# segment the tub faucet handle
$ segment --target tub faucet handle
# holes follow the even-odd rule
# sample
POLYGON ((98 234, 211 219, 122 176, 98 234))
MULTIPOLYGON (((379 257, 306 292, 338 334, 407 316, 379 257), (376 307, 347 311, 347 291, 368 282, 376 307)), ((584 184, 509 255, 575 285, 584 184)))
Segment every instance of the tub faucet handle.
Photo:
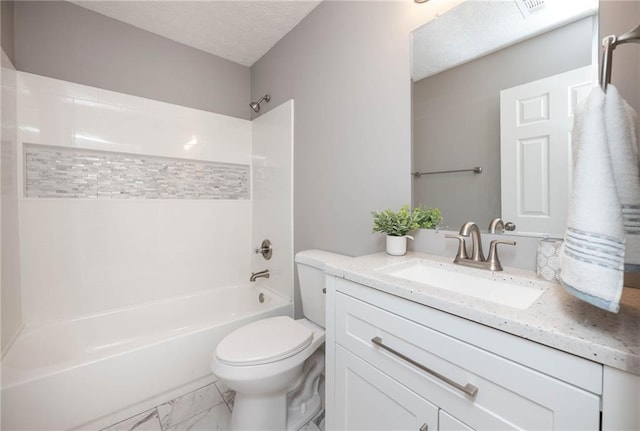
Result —
POLYGON ((272 244, 269 239, 266 239, 262 241, 260 248, 255 249, 255 253, 258 254, 262 254, 262 255, 265 260, 269 260, 272 256, 272 244))

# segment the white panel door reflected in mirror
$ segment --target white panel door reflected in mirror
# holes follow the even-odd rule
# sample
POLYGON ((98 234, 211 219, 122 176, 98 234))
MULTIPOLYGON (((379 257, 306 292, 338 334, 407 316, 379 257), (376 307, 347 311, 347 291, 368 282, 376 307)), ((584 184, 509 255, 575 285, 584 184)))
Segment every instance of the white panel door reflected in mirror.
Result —
MULTIPOLYGON (((598 0, 546 0, 544 6, 524 16, 514 1, 488 1, 476 0, 463 3, 412 32, 412 131, 413 136, 412 172, 426 172, 465 169, 481 166, 482 174, 476 174, 471 171, 413 177, 413 204, 440 208, 444 217, 442 228, 456 230, 464 223, 471 220, 486 228, 490 220, 499 216, 511 222, 502 211, 500 143, 500 91, 597 63, 599 44, 597 40, 598 0), (427 64, 430 69, 426 73, 419 64, 427 64)), ((516 222, 518 233, 554 233, 537 229, 532 231, 516 222)), ((550 188, 568 187, 567 183, 552 182, 550 188)))
POLYGON ((585 99, 597 81, 597 67, 588 66, 501 91, 500 95, 501 161, 501 205, 502 217, 515 223, 520 231, 539 234, 562 235, 566 229, 567 212, 571 186, 572 166, 571 134, 575 109, 585 99))

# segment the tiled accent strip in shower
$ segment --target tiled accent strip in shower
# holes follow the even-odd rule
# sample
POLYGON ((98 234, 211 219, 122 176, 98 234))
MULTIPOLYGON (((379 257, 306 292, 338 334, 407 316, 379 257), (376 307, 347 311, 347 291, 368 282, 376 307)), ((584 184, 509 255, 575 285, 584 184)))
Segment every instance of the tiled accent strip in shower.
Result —
POLYGON ((249 199, 249 165, 178 159, 136 154, 129 154, 33 144, 24 144, 25 176, 25 197, 30 198, 79 198, 104 199, 249 199))

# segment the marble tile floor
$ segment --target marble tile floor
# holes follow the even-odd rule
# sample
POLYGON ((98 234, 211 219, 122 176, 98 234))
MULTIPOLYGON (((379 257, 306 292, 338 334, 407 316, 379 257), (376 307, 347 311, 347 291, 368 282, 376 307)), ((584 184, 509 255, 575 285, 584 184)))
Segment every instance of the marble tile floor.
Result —
POLYGON ((198 389, 161 405, 103 429, 102 431, 196 431, 229 430, 231 412, 235 393, 220 382, 216 382, 198 389))
MULTIPOLYGON (((100 431, 229 431, 231 412, 233 407, 235 392, 221 382, 215 382, 163 404, 103 429, 100 431)), ((299 431, 324 431, 324 409, 306 425, 299 431)))

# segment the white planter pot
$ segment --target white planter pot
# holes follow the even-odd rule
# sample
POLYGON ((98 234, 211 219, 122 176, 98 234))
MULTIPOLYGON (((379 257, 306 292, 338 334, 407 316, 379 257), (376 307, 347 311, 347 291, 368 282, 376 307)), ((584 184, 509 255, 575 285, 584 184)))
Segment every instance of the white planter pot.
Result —
POLYGON ((407 239, 412 239, 414 238, 408 235, 402 236, 395 236, 387 235, 386 240, 386 253, 390 255, 397 256, 401 256, 406 254, 407 244, 407 239))

